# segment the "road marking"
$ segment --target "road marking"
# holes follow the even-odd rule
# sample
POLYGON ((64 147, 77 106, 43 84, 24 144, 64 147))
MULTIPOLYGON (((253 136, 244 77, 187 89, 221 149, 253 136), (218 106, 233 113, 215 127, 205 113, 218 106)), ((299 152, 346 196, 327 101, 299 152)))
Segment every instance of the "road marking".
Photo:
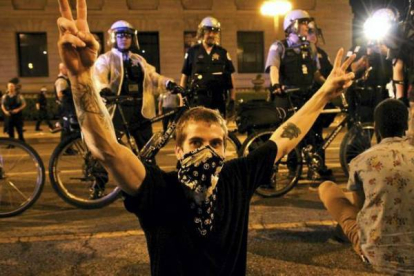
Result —
MULTIPOLYGON (((75 240, 84 239, 94 238, 98 239, 107 238, 113 238, 135 236, 144 236, 143 230, 128 230, 126 231, 107 232, 93 233, 69 234, 63 234, 40 236, 28 236, 16 237, 0 238, 0 244, 26 243, 55 241, 75 240)), ((307 227, 328 226, 332 226, 336 225, 336 222, 332 220, 327 220, 323 221, 311 221, 301 222, 283 223, 261 224, 255 224, 249 225, 249 230, 271 230, 299 228, 307 227)))

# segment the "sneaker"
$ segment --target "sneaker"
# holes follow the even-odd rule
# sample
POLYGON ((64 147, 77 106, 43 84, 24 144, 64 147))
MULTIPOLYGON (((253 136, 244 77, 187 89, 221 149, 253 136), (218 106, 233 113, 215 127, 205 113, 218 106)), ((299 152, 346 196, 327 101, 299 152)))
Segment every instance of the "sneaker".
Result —
POLYGON ((9 145, 5 148, 8 149, 13 149, 16 147, 13 145, 9 145))
POLYGON ((42 129, 38 128, 39 129, 35 129, 35 131, 42 131, 42 129))

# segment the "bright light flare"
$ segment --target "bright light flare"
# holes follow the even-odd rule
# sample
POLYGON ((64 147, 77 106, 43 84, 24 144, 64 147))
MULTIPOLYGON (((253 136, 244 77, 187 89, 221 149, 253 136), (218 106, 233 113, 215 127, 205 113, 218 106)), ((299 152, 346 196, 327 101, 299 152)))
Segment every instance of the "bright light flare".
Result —
POLYGON ((285 14, 291 10, 292 9, 292 5, 290 2, 286 1, 265 1, 261 7, 260 11, 262 15, 272 16, 276 16, 285 14))
POLYGON ((377 17, 372 17, 366 20, 364 24, 364 32, 366 37, 370 40, 382 40, 389 33, 391 26, 391 22, 387 19, 389 18, 375 16, 377 17))

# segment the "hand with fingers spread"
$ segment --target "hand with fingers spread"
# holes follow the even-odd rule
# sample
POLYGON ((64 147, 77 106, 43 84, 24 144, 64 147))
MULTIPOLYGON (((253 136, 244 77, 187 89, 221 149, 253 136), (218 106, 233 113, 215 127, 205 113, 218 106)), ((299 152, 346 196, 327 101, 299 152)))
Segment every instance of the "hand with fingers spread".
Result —
POLYGON ((74 20, 68 0, 59 0, 60 11, 61 15, 57 22, 60 34, 58 42, 59 53, 62 60, 72 75, 79 75, 89 70, 94 63, 97 57, 99 47, 99 43, 95 40, 94 36, 90 33, 87 18, 87 11, 86 0, 77 0, 77 19, 74 20))
POLYGON ((344 55, 344 50, 341 48, 338 52, 335 59, 332 71, 321 88, 320 90, 325 94, 328 99, 332 99, 335 98, 345 91, 347 88, 351 86, 352 82, 355 77, 355 74, 351 72, 349 73, 346 71, 355 58, 354 54, 342 63, 343 53, 344 55))

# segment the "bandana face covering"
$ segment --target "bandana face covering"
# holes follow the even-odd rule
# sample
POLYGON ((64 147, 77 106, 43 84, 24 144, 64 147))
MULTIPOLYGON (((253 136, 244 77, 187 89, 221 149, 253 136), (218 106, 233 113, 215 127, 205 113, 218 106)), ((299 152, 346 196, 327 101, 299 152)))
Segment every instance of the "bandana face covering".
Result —
POLYGON ((218 177, 224 163, 224 159, 220 156, 209 146, 205 146, 185 154, 179 162, 178 179, 183 184, 190 201, 190 207, 193 213, 193 219, 198 231, 202 236, 206 236, 213 228, 213 224, 217 189, 218 177))

